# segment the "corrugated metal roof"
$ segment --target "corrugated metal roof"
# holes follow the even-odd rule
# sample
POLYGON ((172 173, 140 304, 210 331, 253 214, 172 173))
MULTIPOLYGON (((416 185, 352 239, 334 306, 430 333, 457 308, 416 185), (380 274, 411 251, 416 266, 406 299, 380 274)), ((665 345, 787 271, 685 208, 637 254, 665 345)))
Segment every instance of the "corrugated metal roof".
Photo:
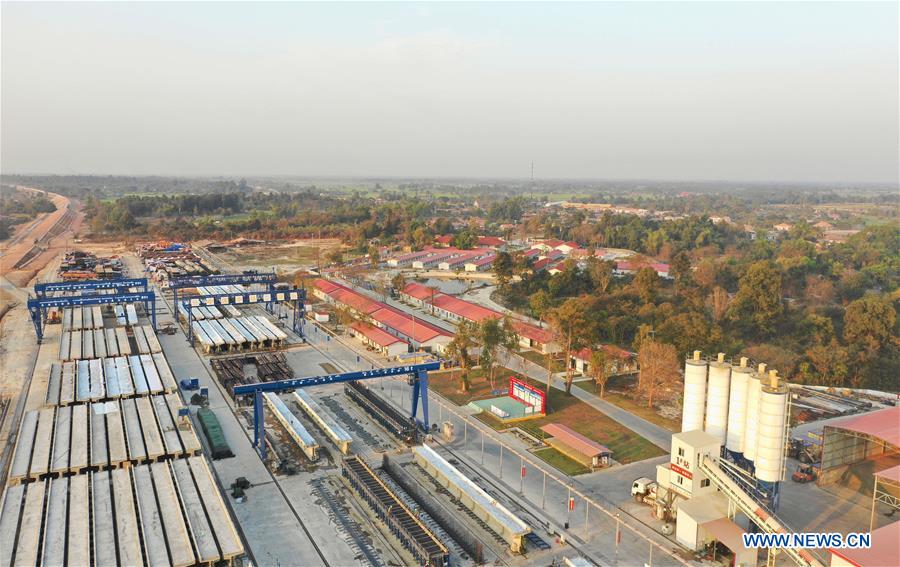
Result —
POLYGON ((397 337, 393 336, 381 329, 365 323, 360 322, 351 323, 351 328, 380 346, 386 347, 395 343, 403 341, 397 337))
POLYGON ((900 465, 880 471, 875 473, 875 477, 876 476, 882 479, 898 483, 900 483, 900 465))
MULTIPOLYGON (((610 355, 622 359, 628 359, 634 355, 630 352, 613 345, 600 345, 600 348, 610 355)), ((593 351, 591 348, 584 347, 572 355, 573 357, 579 360, 590 361, 593 351)))
POLYGON ((414 282, 410 282, 404 287, 402 292, 407 295, 420 300, 429 299, 433 296, 442 293, 431 287, 414 282))
POLYGON ((528 338, 537 343, 546 345, 554 341, 552 333, 546 330, 524 322, 514 321, 512 324, 513 329, 521 336, 528 338))
POLYGON ((900 565, 900 546, 896 544, 900 539, 900 521, 896 521, 871 532, 871 547, 856 549, 830 549, 831 553, 840 557, 852 564, 861 567, 879 567, 900 565))
POLYGON ((427 445, 413 447, 413 451, 420 455, 443 474, 449 481, 462 490, 481 508, 490 514, 493 518, 504 526, 512 533, 518 535, 525 535, 532 531, 530 527, 463 474, 427 445))
POLYGON ((447 295, 442 295, 435 298, 432 304, 436 307, 454 314, 458 316, 475 322, 479 322, 488 318, 499 318, 503 316, 500 313, 485 307, 447 295))
POLYGON ((420 319, 415 319, 390 307, 387 307, 369 314, 372 319, 419 343, 427 342, 440 335, 448 336, 450 334, 427 323, 420 319))
POLYGON ((612 453, 608 448, 578 433, 564 425, 556 423, 552 423, 541 427, 541 430, 548 434, 584 454, 591 457, 612 453))
POLYGON ((329 293, 332 298, 353 308, 362 313, 369 314, 384 307, 384 304, 369 298, 349 289, 342 288, 329 293))
POLYGON ((891 444, 900 447, 900 407, 894 407, 849 417, 828 423, 827 427, 831 427, 849 430, 874 436, 891 444))

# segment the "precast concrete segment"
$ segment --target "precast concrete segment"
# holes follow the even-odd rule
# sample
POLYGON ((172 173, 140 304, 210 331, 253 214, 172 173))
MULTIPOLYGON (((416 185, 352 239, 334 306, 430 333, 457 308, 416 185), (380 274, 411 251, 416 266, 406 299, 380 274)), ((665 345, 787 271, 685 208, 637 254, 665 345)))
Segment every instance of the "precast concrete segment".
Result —
POLYGON ((100 471, 91 474, 92 494, 92 515, 93 549, 96 565, 117 565, 116 527, 113 512, 113 496, 111 488, 110 471, 100 471))
POLYGON ((182 459, 171 462, 175 477, 176 484, 187 514, 187 521, 199 556, 198 560, 203 563, 213 562, 220 559, 218 547, 216 543, 215 534, 204 509, 201 498, 194 483, 190 467, 187 460, 182 459))
POLYGON ((46 489, 44 482, 29 483, 26 488, 25 501, 19 528, 19 532, 15 550, 15 557, 14 566, 35 566, 39 555, 38 547, 43 518, 43 512, 46 489))
POLYGON ((41 564, 50 566, 63 565, 66 549, 67 530, 66 519, 68 504, 68 477, 49 480, 49 494, 47 504, 47 511, 43 531, 42 557, 41 564))
POLYGON ((20 513, 24 497, 25 485, 8 486, 3 494, 2 501, 0 505, 0 567, 9 567, 12 563, 12 559, 15 548, 15 540, 17 536, 20 513))
POLYGON ((90 556, 90 527, 89 486, 90 474, 80 474, 69 478, 69 499, 67 550, 68 564, 73 566, 88 565, 90 556))
POLYGON ((111 471, 113 494, 115 505, 115 528, 117 536, 120 562, 124 565, 139 565, 143 562, 139 537, 139 525, 133 496, 130 467, 111 471))
POLYGON ((159 503, 159 508, 165 528, 166 536, 173 567, 180 567, 194 564, 195 559, 184 518, 181 511, 176 490, 172 478, 172 474, 169 463, 164 462, 158 462, 150 465, 154 485, 159 503))

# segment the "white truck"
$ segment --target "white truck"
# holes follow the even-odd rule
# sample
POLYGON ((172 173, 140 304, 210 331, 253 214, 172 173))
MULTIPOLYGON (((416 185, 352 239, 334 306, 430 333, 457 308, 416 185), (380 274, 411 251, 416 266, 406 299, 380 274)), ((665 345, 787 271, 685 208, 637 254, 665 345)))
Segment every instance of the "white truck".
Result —
POLYGON ((646 477, 642 477, 635 480, 632 485, 631 494, 637 503, 646 503, 650 504, 655 500, 658 486, 657 482, 646 477))

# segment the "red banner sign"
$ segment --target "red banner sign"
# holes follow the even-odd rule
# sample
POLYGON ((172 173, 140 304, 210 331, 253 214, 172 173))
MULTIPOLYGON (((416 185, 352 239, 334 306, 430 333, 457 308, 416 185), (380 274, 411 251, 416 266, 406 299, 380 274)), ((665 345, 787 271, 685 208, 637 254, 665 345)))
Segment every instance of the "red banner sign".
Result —
POLYGON ((670 464, 670 468, 677 473, 688 479, 692 479, 692 473, 674 464, 670 464))

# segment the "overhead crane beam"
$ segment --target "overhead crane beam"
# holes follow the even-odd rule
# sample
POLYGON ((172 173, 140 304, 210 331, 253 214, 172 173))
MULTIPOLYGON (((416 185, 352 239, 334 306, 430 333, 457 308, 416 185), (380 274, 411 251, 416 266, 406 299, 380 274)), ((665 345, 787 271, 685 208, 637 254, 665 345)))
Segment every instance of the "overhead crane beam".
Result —
POLYGON ((141 291, 147 291, 148 287, 148 280, 145 278, 116 278, 118 279, 95 280, 91 280, 75 282, 60 282, 38 283, 34 284, 34 289, 35 295, 39 298, 44 298, 48 293, 55 292, 115 289, 119 290, 133 288, 142 288, 141 291))
MULTIPOLYGON (((302 314, 307 292, 303 289, 295 288, 294 289, 267 291, 249 291, 237 293, 214 294, 193 296, 186 298, 188 310, 188 337, 192 346, 194 345, 193 320, 193 308, 202 306, 206 307, 230 305, 244 305, 264 303, 268 305, 274 302, 293 302, 293 313, 292 330, 300 336, 303 336, 302 328, 303 318, 302 314)), ((175 305, 177 310, 178 301, 176 297, 175 305)))
POLYGON ((179 307, 178 290, 186 288, 192 288, 208 286, 237 285, 250 285, 255 284, 266 285, 269 292, 273 292, 277 279, 275 272, 261 273, 221 274, 190 276, 172 278, 169 283, 169 287, 173 292, 175 317, 177 320, 179 307))
POLYGON ((97 305, 104 305, 143 302, 145 307, 145 311, 151 313, 152 327, 156 329, 156 299, 154 291, 145 291, 141 292, 119 293, 107 295, 78 296, 51 298, 31 298, 27 300, 27 305, 37 336, 39 344, 43 337, 43 326, 49 308, 60 308, 79 307, 97 305))
POLYGON ((441 364, 437 362, 425 363, 342 373, 295 379, 241 385, 233 388, 234 396, 254 395, 254 444, 264 461, 267 455, 265 435, 263 392, 279 393, 312 386, 403 375, 410 375, 412 380, 411 419, 416 420, 427 431, 430 427, 428 412, 428 372, 440 369, 441 364), (422 421, 417 420, 419 399, 422 403, 422 421))

